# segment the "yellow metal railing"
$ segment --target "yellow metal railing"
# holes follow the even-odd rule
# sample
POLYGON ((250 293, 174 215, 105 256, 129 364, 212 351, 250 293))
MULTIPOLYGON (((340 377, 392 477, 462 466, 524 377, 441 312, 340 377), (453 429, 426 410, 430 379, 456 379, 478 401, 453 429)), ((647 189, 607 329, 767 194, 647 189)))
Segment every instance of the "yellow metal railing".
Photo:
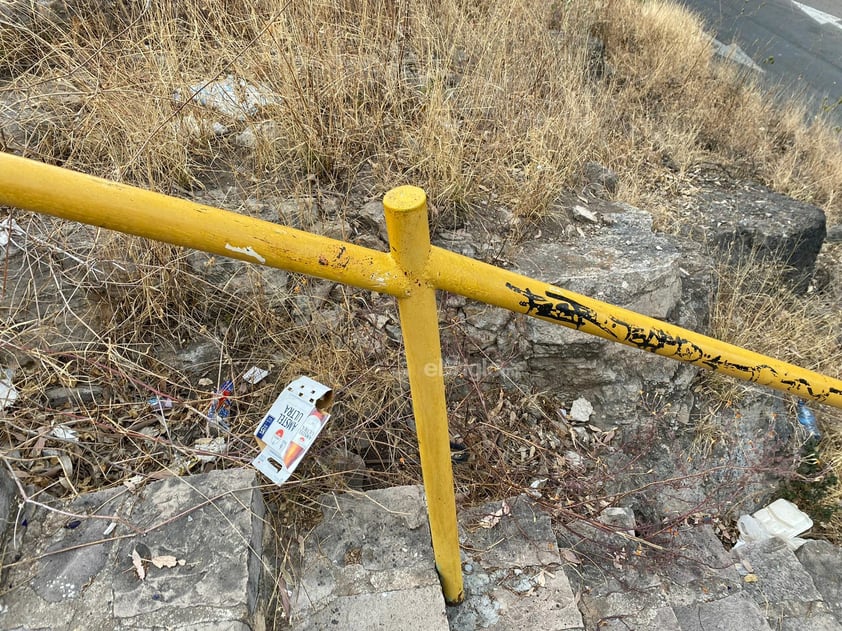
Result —
POLYGON ((391 253, 384 253, 237 214, 5 154, 0 154, 0 203, 264 265, 302 273, 395 296, 399 306, 434 551, 446 601, 461 603, 463 592, 435 294, 437 288, 611 340, 836 407, 842 407, 842 382, 690 331, 432 246, 429 237, 425 192, 408 186, 392 190, 383 198, 391 253))

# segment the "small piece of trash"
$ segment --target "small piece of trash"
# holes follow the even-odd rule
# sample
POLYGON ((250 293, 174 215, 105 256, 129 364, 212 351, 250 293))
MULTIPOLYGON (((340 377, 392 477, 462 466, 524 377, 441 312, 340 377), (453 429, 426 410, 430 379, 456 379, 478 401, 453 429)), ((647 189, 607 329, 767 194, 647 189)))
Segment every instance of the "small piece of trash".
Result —
POLYGON ((231 415, 232 402, 230 397, 234 392, 234 381, 229 379, 218 388, 211 403, 207 416, 210 423, 226 431, 230 429, 228 421, 231 415))
POLYGON ((218 436, 213 438, 200 438, 193 444, 193 449, 204 452, 210 452, 203 454, 196 454, 196 458, 201 462, 212 462, 216 460, 219 454, 223 454, 227 449, 227 443, 224 436, 218 436))
POLYGON ((747 583, 754 583, 758 582, 758 578, 756 574, 752 573, 750 573, 745 576, 743 580, 747 583))
POLYGON ((274 402, 257 427, 254 433, 262 450, 251 464, 279 486, 285 483, 310 448, 330 417, 328 410, 333 398, 332 389, 310 378, 301 376, 289 384, 274 402))
POLYGON ((14 233, 20 235, 25 235, 25 232, 13 218, 8 217, 1 221, 0 222, 0 247, 5 247, 11 242, 11 234, 14 233))
POLYGON ((480 527, 488 529, 495 527, 500 521, 502 517, 510 514, 511 510, 506 501, 503 501, 500 508, 492 514, 487 515, 480 520, 478 524, 480 527))
POLYGON ((115 522, 111 522, 108 526, 103 532, 104 537, 105 536, 110 535, 115 529, 117 525, 117 523, 115 522))
POLYGON ((53 428, 50 433, 54 437, 63 440, 67 440, 73 442, 78 442, 77 431, 63 424, 59 424, 53 428))
POLYGON ((277 105, 280 101, 267 85, 259 84, 252 84, 228 74, 224 79, 194 84, 189 87, 189 95, 177 89, 173 94, 173 99, 180 103, 191 101, 200 106, 211 108, 224 115, 242 121, 248 116, 255 116, 262 108, 272 105, 277 105))
POLYGON ((12 383, 13 371, 10 369, 4 369, 5 376, 0 381, 0 409, 6 409, 15 403, 19 395, 18 392, 12 383))
POLYGON ((742 515, 738 520, 737 524, 740 535, 734 549, 740 548, 747 543, 767 540, 774 537, 784 541, 789 548, 794 551, 804 544, 806 540, 798 537, 813 526, 813 520, 790 501, 780 498, 750 515, 742 515))
POLYGON ((269 371, 260 368, 256 366, 254 366, 249 369, 243 374, 242 379, 246 382, 252 385, 255 385, 264 379, 269 373, 269 371))
POLYGON ((205 377, 206 378, 200 378, 198 381, 198 385, 204 387, 212 386, 214 382, 210 379, 205 377))
POLYGON ((173 401, 169 398, 156 396, 149 399, 147 402, 149 406, 157 410, 168 410, 172 409, 173 405, 173 401))
POLYGON ((160 569, 165 567, 168 568, 176 567, 179 563, 175 556, 169 555, 162 555, 158 556, 155 556, 150 559, 150 561, 156 568, 160 569))

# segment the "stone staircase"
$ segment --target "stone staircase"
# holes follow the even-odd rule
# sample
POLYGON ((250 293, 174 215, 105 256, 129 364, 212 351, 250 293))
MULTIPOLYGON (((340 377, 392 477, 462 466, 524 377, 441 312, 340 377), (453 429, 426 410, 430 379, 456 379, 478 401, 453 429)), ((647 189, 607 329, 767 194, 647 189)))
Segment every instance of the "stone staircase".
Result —
MULTIPOLYGON (((554 528, 549 515, 526 495, 459 512, 466 600, 458 607, 445 607, 434 566, 422 488, 414 486, 324 496, 320 501, 325 519, 300 542, 304 560, 290 598, 290 619, 282 624, 296 631, 330 629, 433 631, 622 629, 679 631, 723 629, 828 631, 842 628, 842 550, 824 541, 809 541, 796 552, 774 538, 726 552, 710 525, 686 526, 644 541, 635 535, 634 515, 627 509, 609 508, 595 521, 573 521, 554 528)), ((277 585, 271 555, 264 554, 264 507, 256 473, 243 469, 159 481, 133 491, 116 489, 84 495, 56 510, 17 511, 14 485, 0 483, 0 508, 9 514, 0 597, 0 628, 18 631, 50 629, 145 629, 261 631, 265 628, 270 591, 277 585)))

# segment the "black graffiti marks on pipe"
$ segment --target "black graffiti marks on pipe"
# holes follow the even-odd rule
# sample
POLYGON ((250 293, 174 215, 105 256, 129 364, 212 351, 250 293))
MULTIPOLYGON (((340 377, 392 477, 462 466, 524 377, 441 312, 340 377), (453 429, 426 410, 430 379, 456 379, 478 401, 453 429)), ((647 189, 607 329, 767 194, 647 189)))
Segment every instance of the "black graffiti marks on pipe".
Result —
POLYGON ((831 386, 826 390, 816 391, 811 383, 807 379, 801 378, 782 378, 781 383, 785 385, 790 392, 795 392, 801 394, 805 393, 810 397, 817 401, 822 402, 832 396, 842 396, 842 389, 836 388, 831 386))
MULTIPOLYGON (((709 354, 699 345, 680 336, 676 336, 656 327, 643 327, 631 324, 613 316, 603 317, 596 311, 570 297, 556 292, 548 291, 544 294, 534 292, 528 288, 522 289, 507 282, 506 287, 525 298, 518 304, 526 309, 526 314, 557 321, 573 328, 580 329, 589 323, 612 338, 646 351, 681 360, 715 370, 738 373, 747 381, 758 382, 767 374, 773 380, 778 378, 778 370, 766 364, 751 365, 733 362, 718 355, 709 354)), ((793 381, 791 389, 800 390, 806 384, 798 385, 793 381)))
POLYGON ((616 339, 620 339, 609 329, 603 326, 599 319, 599 313, 571 298, 549 291, 545 295, 532 292, 528 287, 524 289, 515 286, 510 283, 506 283, 506 287, 525 298, 519 305, 526 308, 525 314, 558 321, 573 328, 580 329, 586 324, 590 323, 616 339))

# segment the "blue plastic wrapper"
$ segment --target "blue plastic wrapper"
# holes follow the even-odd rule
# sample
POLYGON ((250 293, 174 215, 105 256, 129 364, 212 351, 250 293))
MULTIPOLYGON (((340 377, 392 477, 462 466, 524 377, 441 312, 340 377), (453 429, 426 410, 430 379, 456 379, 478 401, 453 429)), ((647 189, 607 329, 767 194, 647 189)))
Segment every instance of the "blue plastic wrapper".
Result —
POLYGON ((799 401, 797 405, 797 419, 800 425, 804 427, 808 432, 810 437, 814 437, 817 439, 821 439, 821 434, 818 428, 816 418, 812 411, 809 409, 804 401, 799 401))

